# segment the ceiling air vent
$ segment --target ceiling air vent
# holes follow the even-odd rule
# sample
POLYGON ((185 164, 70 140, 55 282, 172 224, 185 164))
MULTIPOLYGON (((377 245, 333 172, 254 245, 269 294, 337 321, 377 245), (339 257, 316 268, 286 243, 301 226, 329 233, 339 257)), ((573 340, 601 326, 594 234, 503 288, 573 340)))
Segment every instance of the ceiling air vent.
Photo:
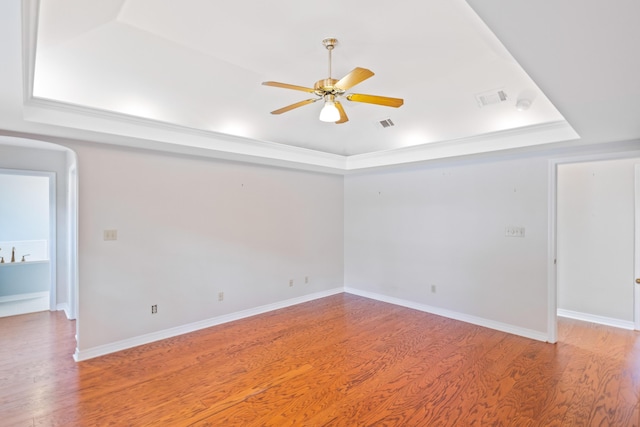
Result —
POLYGON ((503 102, 507 100, 507 93, 503 90, 494 90, 490 91, 477 94, 475 97, 479 107, 481 108, 489 105, 496 104, 503 102))
POLYGON ((395 126, 395 125, 389 117, 388 119, 386 119, 379 121, 380 126, 383 128, 387 128, 395 126))

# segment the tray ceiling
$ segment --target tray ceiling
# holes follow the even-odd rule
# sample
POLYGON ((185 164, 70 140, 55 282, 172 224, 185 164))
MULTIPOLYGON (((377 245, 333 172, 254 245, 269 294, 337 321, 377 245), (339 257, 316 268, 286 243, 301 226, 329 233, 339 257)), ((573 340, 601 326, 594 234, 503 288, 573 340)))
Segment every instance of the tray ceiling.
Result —
POLYGON ((258 156, 277 157, 349 169, 576 139, 577 135, 532 79, 464 0, 413 1, 390 3, 376 0, 345 2, 330 0, 315 4, 290 0, 271 2, 249 0, 221 3, 202 0, 158 1, 148 0, 104 0, 97 4, 80 0, 42 0, 32 8, 35 25, 32 101, 27 120, 135 138, 149 138, 171 144, 258 156), (353 88, 355 92, 404 98, 405 104, 398 109, 343 100, 350 121, 341 125, 318 121, 321 103, 311 104, 278 116, 268 112, 310 97, 302 92, 262 86, 263 81, 274 80, 308 87, 327 76, 327 53, 320 41, 330 35, 340 41, 333 53, 333 77, 339 78, 357 66, 371 69, 376 75, 353 88), (530 102, 530 108, 521 111, 515 107, 519 99, 530 102), (380 122, 390 119, 395 126, 383 127, 380 122))

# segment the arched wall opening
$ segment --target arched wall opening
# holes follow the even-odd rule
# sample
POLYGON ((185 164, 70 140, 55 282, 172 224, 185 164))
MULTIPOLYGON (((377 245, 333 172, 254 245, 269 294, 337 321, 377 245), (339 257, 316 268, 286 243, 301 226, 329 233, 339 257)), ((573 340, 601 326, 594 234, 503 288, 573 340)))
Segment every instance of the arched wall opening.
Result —
POLYGON ((50 271, 50 293, 49 310, 63 310, 69 319, 76 319, 78 311, 77 284, 77 213, 78 209, 77 192, 77 157, 74 151, 64 146, 39 140, 28 138, 0 135, 0 170, 17 175, 50 177, 51 188, 50 195, 50 237, 50 244, 48 249, 51 266, 50 271))

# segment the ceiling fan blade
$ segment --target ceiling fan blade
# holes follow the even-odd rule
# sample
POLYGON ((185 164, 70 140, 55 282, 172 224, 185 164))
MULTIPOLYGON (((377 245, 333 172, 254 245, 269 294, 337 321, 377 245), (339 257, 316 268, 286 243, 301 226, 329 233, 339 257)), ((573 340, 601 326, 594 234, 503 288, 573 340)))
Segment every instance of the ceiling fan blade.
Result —
POLYGON ((339 124, 344 123, 348 121, 349 120, 344 109, 342 105, 339 101, 337 101, 334 103, 340 113, 340 119, 334 123, 339 124))
POLYGON ((340 89, 345 91, 367 79, 373 76, 375 74, 370 70, 363 68, 357 67, 337 82, 334 86, 340 89))
POLYGON ((262 85, 263 85, 282 88, 289 89, 297 90, 311 93, 315 93, 315 90, 313 88, 309 88, 300 86, 277 82, 271 81, 267 81, 262 83, 262 85))
POLYGON ((393 107, 397 108, 403 105, 404 102, 403 99, 371 95, 361 94, 350 94, 345 97, 350 101, 368 103, 386 106, 393 107))
POLYGON ((279 109, 272 111, 271 114, 281 114, 289 111, 317 101, 323 98, 312 98, 314 99, 309 99, 295 103, 279 109))

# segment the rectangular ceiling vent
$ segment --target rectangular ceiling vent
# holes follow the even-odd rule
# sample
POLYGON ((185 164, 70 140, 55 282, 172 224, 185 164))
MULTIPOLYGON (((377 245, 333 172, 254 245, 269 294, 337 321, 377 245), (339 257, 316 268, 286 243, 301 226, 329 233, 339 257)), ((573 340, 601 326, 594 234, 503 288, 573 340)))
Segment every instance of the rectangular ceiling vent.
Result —
POLYGON ((387 128, 395 126, 395 125, 391 119, 389 118, 387 119, 386 119, 379 121, 380 126, 383 128, 387 128))
POLYGON ((503 90, 495 90, 476 94, 475 97, 479 107, 481 108, 489 105, 496 104, 503 102, 507 100, 507 93, 503 90))

